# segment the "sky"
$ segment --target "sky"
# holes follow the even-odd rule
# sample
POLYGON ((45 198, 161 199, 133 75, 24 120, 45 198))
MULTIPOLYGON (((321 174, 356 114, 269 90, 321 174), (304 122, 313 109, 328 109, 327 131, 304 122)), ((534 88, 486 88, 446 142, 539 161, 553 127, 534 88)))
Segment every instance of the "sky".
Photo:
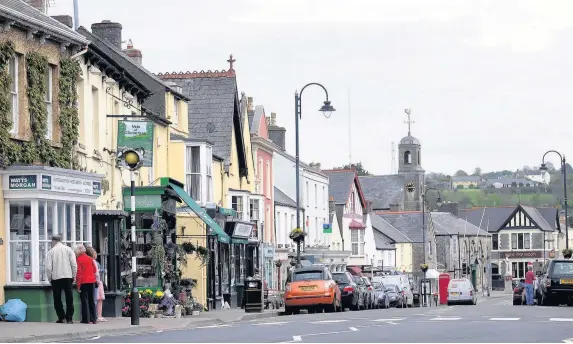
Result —
MULTIPOLYGON (((267 114, 277 113, 277 124, 286 128, 287 150, 294 155, 294 93, 310 81, 325 85, 336 110, 328 120, 318 111, 326 96, 320 87, 309 87, 303 92, 300 128, 301 159, 306 162, 320 162, 324 168, 360 161, 366 169, 375 174, 391 174, 392 142, 398 143, 407 133, 405 108, 412 109, 412 133, 422 144, 422 165, 426 171, 452 174, 461 168, 470 173, 478 166, 484 171, 521 168, 540 164, 543 154, 551 148, 572 157, 573 62, 573 0, 507 0, 501 1, 429 0, 282 0, 79 0, 79 24, 89 29, 92 23, 108 20, 122 23, 124 41, 131 39, 135 47, 143 51, 143 66, 155 73, 162 72, 227 69, 229 54, 234 56, 239 90, 254 98, 255 105, 263 105, 267 114)), ((73 14, 72 0, 52 0, 49 15, 73 14)), ((558 156, 552 153, 546 158, 558 166, 558 156)))

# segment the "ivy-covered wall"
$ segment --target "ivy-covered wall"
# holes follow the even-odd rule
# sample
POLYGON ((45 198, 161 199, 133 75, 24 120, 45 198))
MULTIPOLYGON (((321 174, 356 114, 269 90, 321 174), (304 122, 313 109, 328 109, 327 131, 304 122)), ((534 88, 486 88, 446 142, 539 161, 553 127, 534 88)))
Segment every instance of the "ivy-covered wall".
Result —
POLYGON ((24 117, 24 110, 28 109, 30 140, 19 141, 13 140, 10 131, 12 127, 12 116, 11 103, 9 99, 10 85, 12 81, 7 68, 9 61, 16 54, 14 42, 7 41, 0 44, 0 169, 15 164, 21 164, 25 165, 38 164, 71 169, 78 169, 76 154, 74 147, 79 135, 79 123, 76 85, 81 72, 78 62, 64 58, 60 60, 60 65, 54 69, 54 73, 60 72, 53 77, 58 81, 58 92, 53 92, 53 95, 58 94, 58 105, 59 112, 53 111, 53 117, 58 119, 59 126, 52 123, 54 133, 59 130, 59 135, 52 135, 60 138, 60 142, 54 142, 46 137, 48 125, 48 114, 46 106, 45 97, 48 86, 46 76, 49 65, 48 58, 40 53, 35 51, 26 52, 20 63, 25 63, 26 77, 26 92, 19 92, 19 104, 24 96, 25 107, 20 106, 20 116, 24 117))

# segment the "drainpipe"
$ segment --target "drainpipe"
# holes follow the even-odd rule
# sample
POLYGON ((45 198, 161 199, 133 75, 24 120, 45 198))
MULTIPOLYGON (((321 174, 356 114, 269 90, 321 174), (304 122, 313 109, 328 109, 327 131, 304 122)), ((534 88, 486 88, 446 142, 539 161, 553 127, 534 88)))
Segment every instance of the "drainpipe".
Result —
POLYGON ((459 238, 459 232, 457 235, 457 239, 458 257, 458 278, 461 278, 461 250, 459 238))
POLYGON ((224 162, 219 164, 221 164, 220 172, 221 178, 221 200, 222 206, 225 205, 224 200, 224 173, 225 175, 224 166, 224 162))

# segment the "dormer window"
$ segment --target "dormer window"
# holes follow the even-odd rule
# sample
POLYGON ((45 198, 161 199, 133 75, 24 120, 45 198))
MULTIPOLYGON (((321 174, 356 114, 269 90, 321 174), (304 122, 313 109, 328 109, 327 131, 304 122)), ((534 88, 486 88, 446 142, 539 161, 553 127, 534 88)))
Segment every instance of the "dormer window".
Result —
POLYGON ((406 151, 404 154, 404 163, 407 164, 411 164, 412 162, 412 156, 410 151, 406 151))

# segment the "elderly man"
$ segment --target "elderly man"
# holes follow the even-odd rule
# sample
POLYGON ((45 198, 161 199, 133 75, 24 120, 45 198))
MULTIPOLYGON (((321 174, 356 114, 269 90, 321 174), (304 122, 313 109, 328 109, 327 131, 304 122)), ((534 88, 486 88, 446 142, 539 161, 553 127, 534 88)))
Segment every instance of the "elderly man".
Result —
POLYGON ((78 291, 80 292, 81 306, 81 322, 87 324, 94 324, 97 322, 96 317, 94 294, 96 279, 96 267, 94 259, 86 254, 86 249, 84 245, 80 244, 76 246, 75 251, 77 258, 77 264, 78 268, 76 282, 78 291))
POLYGON ((527 305, 534 305, 534 280, 536 280, 535 274, 533 271, 533 267, 532 265, 528 265, 528 270, 525 276, 525 283, 526 297, 527 305))
POLYGON ((72 288, 73 280, 76 278, 77 270, 76 258, 72 249, 62 243, 62 238, 59 234, 52 237, 52 247, 48 252, 46 259, 46 273, 48 281, 52 284, 54 307, 58 317, 57 323, 72 323, 74 311, 72 288), (64 292, 66 300, 66 311, 64 312, 62 301, 62 291, 64 292))

